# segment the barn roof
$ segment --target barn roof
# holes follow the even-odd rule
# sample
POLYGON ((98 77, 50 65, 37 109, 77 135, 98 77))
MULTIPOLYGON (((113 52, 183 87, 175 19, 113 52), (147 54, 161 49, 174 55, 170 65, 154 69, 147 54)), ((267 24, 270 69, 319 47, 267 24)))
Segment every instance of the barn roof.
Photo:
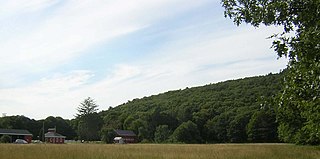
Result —
POLYGON ((58 138, 66 138, 66 137, 58 133, 54 132, 49 132, 45 133, 45 138, 51 138, 49 137, 58 138))
POLYGON ((19 135, 23 136, 28 135, 32 136, 32 135, 28 130, 20 129, 0 129, 0 134, 3 135, 19 135))
POLYGON ((130 130, 114 130, 117 135, 120 136, 132 136, 132 137, 137 135, 132 131, 130 130))

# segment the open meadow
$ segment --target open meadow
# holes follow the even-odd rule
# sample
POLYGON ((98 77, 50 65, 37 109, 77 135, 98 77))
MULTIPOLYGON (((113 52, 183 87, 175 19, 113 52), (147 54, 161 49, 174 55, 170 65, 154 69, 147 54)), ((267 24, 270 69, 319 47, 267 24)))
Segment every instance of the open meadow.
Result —
POLYGON ((320 147, 290 145, 286 144, 222 144, 200 145, 172 144, 136 144, 118 145, 96 144, 65 144, 61 145, 47 144, 30 144, 26 145, 10 144, 0 144, 0 158, 3 159, 107 159, 158 159, 162 158, 177 159, 205 159, 209 158, 214 159, 320 159, 320 147))

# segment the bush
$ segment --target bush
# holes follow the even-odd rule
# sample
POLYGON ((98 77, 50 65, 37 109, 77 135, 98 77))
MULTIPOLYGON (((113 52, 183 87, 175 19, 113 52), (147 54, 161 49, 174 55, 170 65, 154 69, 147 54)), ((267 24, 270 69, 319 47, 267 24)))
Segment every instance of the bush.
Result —
POLYGON ((192 143, 200 143, 202 140, 196 124, 191 121, 187 121, 187 122, 182 123, 173 133, 171 137, 171 138, 174 142, 191 144, 192 143))
POLYGON ((11 141, 11 137, 8 135, 4 135, 0 138, 0 142, 3 143, 10 143, 11 141))

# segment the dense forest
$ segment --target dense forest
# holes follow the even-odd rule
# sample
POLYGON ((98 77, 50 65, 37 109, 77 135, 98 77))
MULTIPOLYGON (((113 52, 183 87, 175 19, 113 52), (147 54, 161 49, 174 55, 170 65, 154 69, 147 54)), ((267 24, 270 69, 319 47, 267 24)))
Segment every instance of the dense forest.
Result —
POLYGON ((112 142, 114 136, 113 129, 120 129, 133 130, 138 136, 140 142, 171 143, 214 143, 237 142, 277 142, 278 140, 275 106, 273 97, 278 94, 281 88, 282 74, 271 74, 264 76, 252 77, 206 85, 204 86, 172 91, 140 99, 136 99, 107 110, 97 112, 97 105, 94 105, 90 112, 86 112, 85 105, 94 101, 90 98, 81 103, 75 119, 69 120, 51 116, 41 120, 30 119, 24 116, 9 116, 0 118, 0 128, 25 129, 29 130, 33 135, 35 139, 41 139, 43 124, 46 130, 51 127, 56 127, 58 132, 64 135, 69 139, 94 140, 101 140, 108 143, 112 142))

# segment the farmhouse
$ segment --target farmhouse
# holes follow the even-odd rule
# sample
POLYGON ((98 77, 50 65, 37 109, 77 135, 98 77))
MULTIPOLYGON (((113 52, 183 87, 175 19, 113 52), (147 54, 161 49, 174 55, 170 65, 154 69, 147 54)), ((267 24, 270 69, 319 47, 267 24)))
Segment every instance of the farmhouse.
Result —
POLYGON ((133 131, 129 130, 114 130, 116 134, 116 138, 115 136, 114 141, 116 143, 124 144, 122 143, 136 143, 137 141, 137 137, 135 133, 133 131))
POLYGON ((58 133, 56 133, 56 128, 49 128, 47 133, 45 135, 45 140, 48 144, 49 143, 61 144, 65 142, 65 139, 66 137, 58 133))
POLYGON ((10 142, 14 142, 17 139, 23 139, 29 143, 31 143, 32 139, 32 135, 33 136, 28 130, 18 129, 0 129, 0 135, 8 135, 10 136, 12 141, 10 142))

